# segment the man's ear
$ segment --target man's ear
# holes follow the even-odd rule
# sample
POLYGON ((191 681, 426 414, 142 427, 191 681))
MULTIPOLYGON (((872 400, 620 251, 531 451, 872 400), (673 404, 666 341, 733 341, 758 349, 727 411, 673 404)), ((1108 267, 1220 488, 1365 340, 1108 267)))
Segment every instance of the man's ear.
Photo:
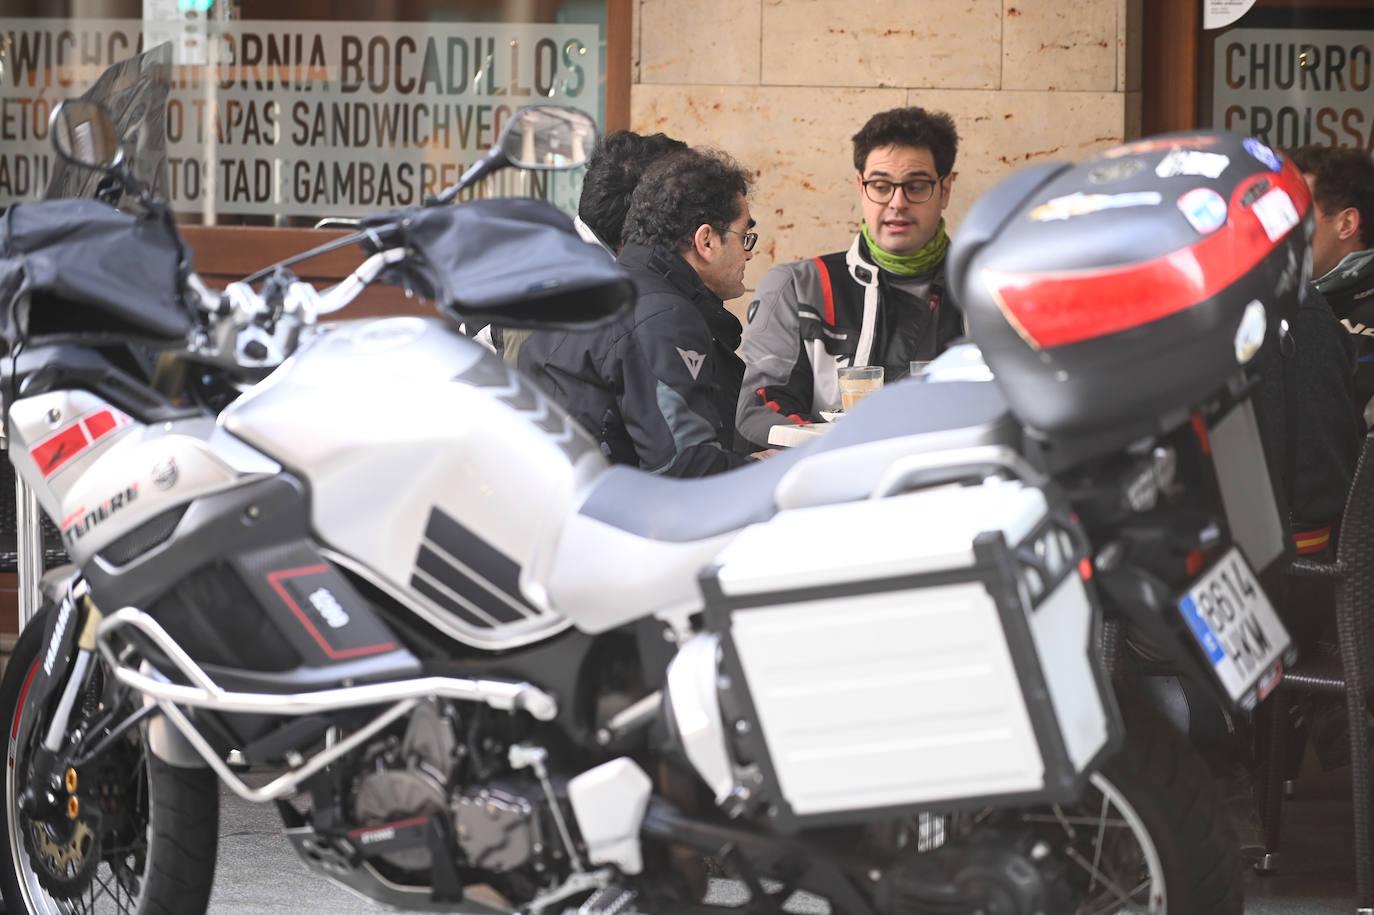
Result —
POLYGON ((701 224, 694 233, 692 240, 692 248, 695 254, 704 261, 710 261, 714 254, 713 246, 719 245, 719 238, 709 224, 701 224))
POLYGON ((940 190, 941 198, 941 210, 947 209, 949 205, 952 194, 952 190, 958 173, 952 170, 942 181, 940 190))
POLYGON ((1340 212, 1337 217, 1336 226, 1338 240, 1344 241, 1354 238, 1359 239, 1361 230, 1360 211, 1354 207, 1348 207, 1340 212))

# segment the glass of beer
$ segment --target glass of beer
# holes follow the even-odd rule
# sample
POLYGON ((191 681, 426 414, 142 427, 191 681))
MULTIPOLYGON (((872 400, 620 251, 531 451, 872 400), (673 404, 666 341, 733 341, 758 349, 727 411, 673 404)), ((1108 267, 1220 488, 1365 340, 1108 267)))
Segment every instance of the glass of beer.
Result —
POLYGON ((856 403, 869 394, 882 387, 884 371, 882 366, 850 366, 838 368, 839 387, 843 411, 850 412, 856 403))

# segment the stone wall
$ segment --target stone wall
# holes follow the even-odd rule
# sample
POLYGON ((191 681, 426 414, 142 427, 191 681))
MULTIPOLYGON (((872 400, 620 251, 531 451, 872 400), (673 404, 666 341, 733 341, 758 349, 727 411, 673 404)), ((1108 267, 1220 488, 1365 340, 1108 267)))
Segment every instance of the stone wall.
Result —
MULTIPOLYGON (((907 104, 945 110, 955 118, 962 138, 948 223, 956 233, 961 215, 984 190, 1020 165, 1047 158, 1073 160, 1140 133, 1140 0, 666 0, 637 0, 633 33, 632 129, 642 132, 663 131, 693 144, 723 148, 759 176, 751 205, 762 238, 745 278, 752 287, 772 263, 842 249, 858 227, 859 213, 850 137, 873 112, 907 104)), ((747 296, 730 305, 743 309, 747 296)))

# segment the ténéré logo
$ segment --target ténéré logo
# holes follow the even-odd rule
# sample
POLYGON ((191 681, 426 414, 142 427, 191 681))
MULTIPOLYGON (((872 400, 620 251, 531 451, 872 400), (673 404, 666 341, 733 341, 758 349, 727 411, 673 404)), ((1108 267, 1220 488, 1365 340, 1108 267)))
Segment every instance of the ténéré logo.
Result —
POLYGON ((95 528, 126 507, 138 498, 138 484, 135 482, 104 500, 93 509, 87 510, 84 506, 71 514, 64 524, 63 533, 70 543, 75 543, 95 528))

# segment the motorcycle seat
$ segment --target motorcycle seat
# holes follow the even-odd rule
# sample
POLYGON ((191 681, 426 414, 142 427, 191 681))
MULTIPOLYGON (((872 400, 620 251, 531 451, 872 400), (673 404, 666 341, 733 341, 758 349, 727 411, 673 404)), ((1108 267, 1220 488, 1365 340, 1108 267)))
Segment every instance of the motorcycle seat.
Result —
POLYGON ((770 519, 782 509, 867 498, 897 459, 923 452, 1016 440, 1020 432, 992 382, 898 382, 866 398, 862 405, 813 442, 754 464, 712 477, 688 480, 661 477, 626 467, 614 467, 595 480, 577 512, 569 518, 539 579, 548 604, 569 617, 585 632, 600 632, 649 614, 691 613, 700 607, 699 574, 741 528, 770 519))
POLYGON ((768 519, 779 510, 867 498, 894 461, 907 455, 990 444, 1019 445, 1020 431, 995 384, 987 381, 926 383, 911 381, 890 385, 872 395, 815 441, 729 473, 689 480, 662 477, 625 467, 616 467, 602 475, 580 507, 579 514, 642 538, 677 543, 708 539, 768 519))

